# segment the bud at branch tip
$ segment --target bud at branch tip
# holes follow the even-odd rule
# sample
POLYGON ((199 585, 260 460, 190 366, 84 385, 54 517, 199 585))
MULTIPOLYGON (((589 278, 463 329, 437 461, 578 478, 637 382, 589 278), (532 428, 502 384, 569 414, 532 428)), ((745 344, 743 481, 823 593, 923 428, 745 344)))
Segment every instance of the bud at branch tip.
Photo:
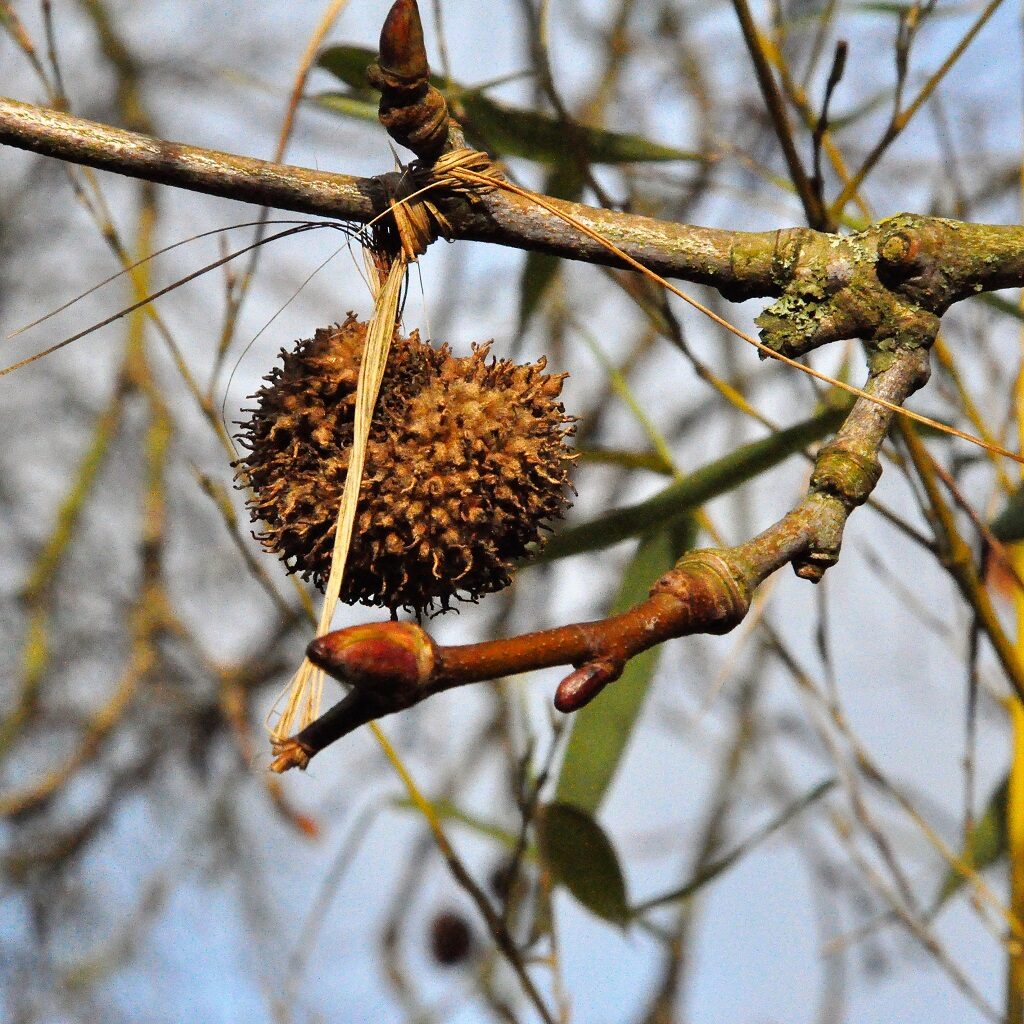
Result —
POLYGON ((421 20, 416 0, 396 0, 389 13, 382 29, 379 50, 379 65, 387 75, 410 83, 427 80, 429 69, 421 20))
POLYGON ((380 694, 411 695, 430 679, 434 666, 434 645, 429 636, 416 624, 405 622, 382 622, 355 626, 329 633, 312 640, 307 649, 307 656, 312 663, 332 676, 361 690, 370 690, 380 694))

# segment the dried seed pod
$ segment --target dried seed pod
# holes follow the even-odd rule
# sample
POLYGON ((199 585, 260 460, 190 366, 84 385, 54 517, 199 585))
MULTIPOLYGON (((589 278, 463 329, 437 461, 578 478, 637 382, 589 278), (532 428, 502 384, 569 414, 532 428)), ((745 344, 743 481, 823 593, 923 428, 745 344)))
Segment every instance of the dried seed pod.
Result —
MULTIPOLYGON (((415 334, 394 338, 371 429, 353 539, 340 599, 423 613, 438 604, 447 609, 453 599, 471 600, 509 585, 512 567, 568 505, 569 472, 574 456, 565 444, 573 423, 558 400, 564 376, 544 374, 545 361, 523 366, 489 356, 489 345, 474 346, 471 356, 455 357, 446 346, 434 349, 415 334)), ((351 314, 343 325, 321 330, 281 356, 283 365, 270 372, 239 438, 249 454, 238 464, 253 493, 249 503, 252 520, 264 524, 259 538, 267 550, 278 553, 290 568, 323 589, 329 574, 335 525, 352 444, 356 386, 367 327, 351 314)))

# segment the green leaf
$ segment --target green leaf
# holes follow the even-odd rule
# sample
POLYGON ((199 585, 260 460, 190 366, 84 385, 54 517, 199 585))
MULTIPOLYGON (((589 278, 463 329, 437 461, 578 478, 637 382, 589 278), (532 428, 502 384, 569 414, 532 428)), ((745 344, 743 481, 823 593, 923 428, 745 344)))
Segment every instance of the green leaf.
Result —
POLYGON ((1011 494, 999 515, 990 524, 990 530, 995 538, 1004 543, 1013 543, 1024 539, 1024 485, 1021 485, 1011 494))
MULTIPOLYGON (((557 258, 543 253, 529 252, 526 257, 520 282, 519 295, 518 335, 523 334, 557 276, 562 261, 557 258)), ((552 167, 547 176, 543 188, 544 194, 569 201, 576 201, 582 196, 585 180, 578 161, 569 159, 552 167)))
MULTIPOLYGON (((843 7, 854 13, 879 14, 905 16, 919 6, 913 2, 895 2, 895 0, 859 0, 859 2, 845 3, 843 7)), ((964 5, 957 5, 952 7, 933 9, 928 12, 928 17, 934 19, 940 18, 961 17, 968 8, 964 5)))
MULTIPOLYGON (((660 645, 641 653, 628 662, 621 677, 609 686, 598 698, 575 714, 556 789, 555 799, 593 813, 597 812, 611 783, 643 704, 661 652, 660 645)), ((696 535, 696 525, 690 517, 678 523, 684 536, 673 536, 671 531, 662 530, 642 542, 626 570, 612 612, 620 612, 646 598, 653 582, 672 567, 681 552, 693 545, 696 535)))
POLYGON ((657 451, 635 451, 597 447, 583 446, 575 448, 582 463, 587 463, 613 465, 632 470, 646 470, 664 476, 670 476, 674 473, 672 467, 657 451))
POLYGON ((585 907, 600 918, 620 926, 628 924, 629 912, 624 877, 614 848, 603 830, 590 814, 578 807, 556 802, 542 808, 537 821, 539 845, 542 857, 556 883, 563 885, 585 907))
MULTIPOLYGON (((983 813, 969 833, 961 858, 973 871, 980 871, 996 863, 1007 855, 1006 811, 1009 785, 1008 775, 995 788, 983 813)), ((939 892, 932 913, 937 913, 944 905, 965 883, 964 875, 950 867, 939 892)))
POLYGON ((459 97, 470 125, 485 140, 487 147, 504 155, 520 157, 543 163, 560 164, 566 161, 568 144, 578 148, 577 156, 589 163, 610 164, 637 162, 702 161, 704 157, 700 152, 680 149, 651 142, 640 136, 577 125, 570 140, 567 136, 566 128, 558 119, 539 112, 509 106, 493 100, 478 92, 468 92, 459 97))
MULTIPOLYGON (((464 128, 486 148, 504 155, 521 157, 544 163, 563 165, 568 161, 566 128, 557 118, 538 112, 510 106, 491 99, 481 91, 446 82, 438 76, 431 76, 431 81, 451 103, 458 103, 464 113, 464 128)), ((572 143, 578 147, 578 157, 591 163, 608 164, 631 162, 697 161, 705 159, 701 153, 653 143, 637 135, 597 129, 580 125, 573 133, 572 143)), ((378 57, 375 51, 365 47, 338 45, 325 48, 318 57, 318 64, 344 82, 355 94, 354 99, 366 101, 373 96, 366 79, 366 67, 378 57)))
POLYGON ((636 916, 658 907, 690 898, 713 880, 733 866, 744 856, 765 841, 833 788, 836 783, 836 779, 829 779, 815 787, 811 791, 787 806, 778 816, 722 857, 708 864, 683 886, 670 892, 643 902, 633 909, 632 914, 636 916))
POLYGON ((316 95, 312 97, 313 102, 327 110, 352 118, 373 123, 378 123, 378 106, 376 102, 360 98, 352 95, 331 92, 316 95))
POLYGON ((803 422, 747 445, 697 470, 643 502, 613 511, 597 519, 566 530, 552 537, 536 557, 535 562, 545 562, 608 547, 625 539, 672 523, 706 502, 741 485, 836 429, 848 412, 849 403, 837 397, 837 404, 803 422))
MULTIPOLYGON (((327 47, 321 51, 317 58, 317 65, 332 74, 352 89, 372 95, 373 91, 367 79, 366 72, 369 66, 377 60, 378 52, 371 48, 352 45, 341 44, 327 47)), ((440 85, 436 76, 431 76, 431 82, 436 86, 440 85)))

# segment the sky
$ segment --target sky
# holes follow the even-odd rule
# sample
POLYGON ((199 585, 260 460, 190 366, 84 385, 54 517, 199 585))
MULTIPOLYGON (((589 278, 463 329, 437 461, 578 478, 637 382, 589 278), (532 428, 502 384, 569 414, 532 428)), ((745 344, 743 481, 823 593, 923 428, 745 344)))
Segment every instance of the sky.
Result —
MULTIPOLYGON (((404 1021, 381 973, 377 935, 397 890, 403 854, 423 838, 421 823, 394 803, 401 792, 364 730, 317 758, 308 774, 286 779, 287 792, 324 826, 320 842, 303 842, 273 819, 266 801, 253 785, 218 792, 183 768, 164 780, 161 800, 131 801, 80 870, 92 909, 65 929, 65 950, 82 952, 113 943, 164 872, 177 879, 128 967, 111 972, 92 997, 127 1020, 235 1023, 271 1020, 267 1005, 290 1002, 295 1021, 404 1021), (332 866, 369 807, 377 812, 312 938, 302 930, 332 866), (230 816, 248 845, 226 849, 207 804, 230 816), (250 886, 222 869, 235 858, 247 860, 250 886), (288 968, 296 949, 308 949, 300 980, 288 968), (203 807, 192 807, 196 787, 205 785, 203 807)), ((955 826, 962 783, 965 615, 941 570, 878 520, 859 514, 851 522, 844 558, 826 582, 836 685, 852 727, 873 758, 946 828, 955 826), (922 627, 906 591, 954 629, 938 636, 922 627), (878 559, 904 584, 879 597, 878 559)), ((322 5, 182 1, 160 5, 119 4, 124 32, 159 69, 148 94, 164 137, 269 158, 292 71, 322 5)), ((623 857, 631 893, 640 899, 679 884, 716 777, 710 752, 723 740, 752 649, 742 636, 670 643, 644 715, 600 818, 623 857)), ((823 907, 789 834, 766 843, 715 883, 703 898, 684 1015, 690 1024, 814 1021, 819 1009, 821 931, 846 934, 857 920, 822 920, 842 901, 823 907)), ((318 237, 269 252, 241 333, 252 340, 223 396, 230 418, 266 371, 279 346, 368 301, 351 259, 344 251, 282 311, 282 306, 339 241, 318 237)), ((426 256, 406 317, 459 348, 492 336, 499 353, 515 334, 519 254, 465 243, 426 256)), ((100 334, 18 388, 0 386, 0 427, 18 448, 10 477, 27 495, 25 519, 50 517, 74 451, 54 451, 43 390, 73 382, 86 406, 106 392, 115 355, 114 336, 100 334)), ((590 1024, 631 1021, 658 968, 652 940, 637 929, 621 934, 558 894, 559 937, 576 1020, 590 1024)), ((849 1021, 967 1024, 983 1019, 906 933, 885 928, 853 958, 847 984, 849 1021)), ((1020 152, 1020 14, 1008 4, 995 17, 948 81, 953 133, 970 152, 1020 152)), ((0 311, 4 333, 102 277, 103 245, 56 177, 40 184, 54 200, 44 215, 58 245, 19 246, 25 272, 0 311)), ((223 562, 191 547, 185 531, 173 539, 183 568, 174 596, 205 642, 229 653, 251 644, 260 596, 239 591, 223 562)), ((494 80, 522 69, 521 27, 513 2, 444 1, 443 10, 452 75, 468 83, 494 80)), ((385 726, 428 790, 464 752, 485 709, 481 698, 447 694, 385 726)), ((431 965, 418 938, 439 907, 467 905, 433 853, 425 883, 414 899, 407 959, 423 991, 451 1024, 483 1022, 464 981, 431 965)), ((383 133, 304 109, 287 157, 295 163, 357 174, 380 173, 394 161, 383 133)), ((585 573, 565 562, 537 584, 530 611, 552 623, 601 614, 629 551, 621 545, 585 573)), ((936 181, 918 165, 936 160, 936 134, 926 126, 898 146, 870 192, 881 216, 925 201, 936 181)), ((997 944, 963 905, 941 915, 935 931, 985 996, 999 1005, 1004 977, 997 944)), ((612 111, 620 128, 649 131, 669 145, 692 146, 700 128, 694 108, 661 93, 654 59, 635 68, 647 107, 612 111)), ((805 485, 805 470, 793 461, 750 489, 744 508, 720 500, 708 509, 734 541, 774 521, 805 485)), ((735 167, 699 211, 702 223, 749 229, 800 223, 799 210, 789 196, 745 206, 743 169, 735 167)), ((575 42, 578 16, 601 17, 606 3, 552 4, 552 65, 559 87, 574 106, 593 73, 592 57, 575 42)), ((106 99, 110 86, 76 12, 58 11, 70 94, 83 114, 106 99)), ((808 665, 821 665, 814 638, 815 594, 788 573, 774 583, 767 612, 808 665)), ((674 352, 632 384, 661 428, 704 392, 674 352)), ((588 268, 575 267, 567 279, 586 299, 584 321, 611 354, 622 354, 628 305, 588 268)), ((708 78, 720 91, 750 86, 747 68, 716 53, 735 53, 735 28, 725 9, 679 4, 702 25, 708 78)), ((164 191, 161 227, 168 241, 252 214, 239 204, 164 191)), ((211 282, 176 297, 166 307, 195 364, 205 361, 219 293, 211 282)), ((850 44, 858 84, 892 74, 881 15, 852 12, 871 27, 850 44)), ((776 670, 767 671, 758 700, 762 715, 782 721, 820 713, 776 670)), ((982 707, 978 789, 985 794, 1006 763, 1006 729, 996 709, 982 707)), ((352 0, 330 38, 373 46, 387 3, 352 0)), ((939 860, 917 834, 902 826, 893 839, 923 892, 942 881, 939 860)), ((751 833, 773 813, 753 764, 742 779, 733 839, 751 833)), ((819 754, 779 740, 777 755, 797 791, 806 791, 829 771, 819 754)), ((673 453, 683 468, 699 466, 737 440, 719 418, 673 453)), ((601 382, 601 366, 574 335, 565 397, 570 408, 601 382)), ((515 685, 526 718, 542 736, 555 673, 537 673, 515 685)), ((920 66, 932 67, 963 32, 963 17, 940 18, 921 41, 920 66)), ((431 625, 445 642, 483 635, 493 614, 485 606, 431 625)), ((3 92, 31 101, 40 95, 5 39, 0 45, 3 92)), ((488 816, 499 802, 497 772, 486 765, 466 789, 467 808, 488 816)), ((31 932, 27 908, 9 897, 0 902, 0 929, 9 948, 31 932)), ((471 833, 452 828, 458 850, 483 875, 493 863, 494 850, 471 833)), ((801 418, 791 392, 764 390, 763 405, 786 423, 801 418)), ((710 361, 721 348, 688 312, 679 311, 697 353, 710 361)), ((893 469, 883 479, 878 495, 892 507, 911 508, 912 497, 893 469)), ((8 545, 0 549, 0 584, 13 589, 26 557, 8 545)), ((23 184, 28 160, 0 152, 0 188, 23 184)), ((598 512, 611 497, 600 475, 577 502, 581 515, 598 512)), ((639 444, 642 434, 626 409, 618 409, 608 431, 639 444)), ((197 429, 192 458, 225 474, 197 429)), ((118 527, 99 518, 89 526, 117 554, 118 527)), ((40 1018, 48 1024, 85 1018, 57 1002, 40 1018)), ((79 665, 83 691, 102 684, 102 665, 79 665)), ((129 215, 130 187, 110 181, 115 208, 129 215)), ((638 500, 662 485, 651 476, 617 501, 638 500)), ((543 353, 547 341, 536 330, 525 339, 524 355, 543 353)), ((109 313, 111 298, 97 295, 82 315, 109 313)), ((122 478, 116 465, 105 470, 102 485, 115 494, 122 478)), ((745 328, 760 306, 748 302, 733 312, 745 328)), ((437 26, 424 2, 430 52, 436 52, 437 26)), ((529 89, 518 82, 499 94, 522 103, 529 89)), ((807 825, 809 840, 833 842, 821 824, 807 825)), ((343 609, 337 623, 362 621, 366 611, 343 609)), ((926 394, 914 407, 941 410, 940 398, 926 394)), ((753 373, 757 358, 743 351, 734 358, 753 373)), ((991 384, 991 370, 981 366, 975 384, 991 384)), ((537 180, 536 168, 516 165, 525 180, 537 180)))

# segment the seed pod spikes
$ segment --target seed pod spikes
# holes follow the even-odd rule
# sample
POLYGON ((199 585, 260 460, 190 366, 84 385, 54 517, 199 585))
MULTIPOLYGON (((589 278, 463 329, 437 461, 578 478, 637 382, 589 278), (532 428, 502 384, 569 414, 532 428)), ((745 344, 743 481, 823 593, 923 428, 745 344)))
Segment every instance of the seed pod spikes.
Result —
MULTIPOLYGON (((564 375, 546 375, 544 360, 524 366, 490 356, 489 345, 475 346, 469 356, 456 357, 447 346, 432 348, 415 334, 394 338, 368 443, 356 523, 340 600, 424 613, 439 605, 444 610, 455 600, 473 600, 509 585, 513 568, 567 507, 572 452, 565 443, 574 428, 559 399, 564 375)), ((367 327, 351 315, 343 325, 324 329, 286 354, 261 391, 241 439, 250 452, 242 462, 253 491, 250 515, 262 524, 261 543, 321 588, 329 575, 334 510, 349 469, 354 389, 367 327)))

